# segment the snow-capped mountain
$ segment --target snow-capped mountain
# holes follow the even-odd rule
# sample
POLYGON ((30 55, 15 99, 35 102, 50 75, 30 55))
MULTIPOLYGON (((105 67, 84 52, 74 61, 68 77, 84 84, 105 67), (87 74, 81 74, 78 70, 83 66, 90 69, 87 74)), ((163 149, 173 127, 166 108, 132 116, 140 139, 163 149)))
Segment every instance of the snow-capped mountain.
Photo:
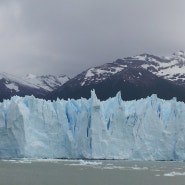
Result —
POLYGON ((4 99, 8 99, 13 96, 16 95, 22 96, 29 95, 33 95, 40 98, 44 97, 48 92, 53 90, 60 86, 69 79, 65 76, 59 75, 61 76, 56 77, 52 75, 42 76, 28 75, 25 77, 20 77, 6 73, 2 72, 4 73, 0 73, 0 101, 2 101, 4 99))
POLYGON ((24 80, 35 86, 39 88, 41 88, 47 91, 52 91, 63 85, 63 84, 69 80, 69 78, 65 75, 53 76, 55 75, 46 75, 38 76, 31 74, 29 74, 24 77, 23 76, 23 80, 24 80))
POLYGON ((128 68, 143 68, 159 77, 169 80, 176 83, 177 84, 181 85, 185 85, 185 55, 183 51, 179 51, 177 52, 172 54, 172 56, 166 57, 160 57, 148 54, 143 54, 132 57, 128 57, 123 59, 119 59, 112 63, 108 63, 104 65, 97 67, 91 68, 84 72, 83 75, 77 77, 76 79, 80 80, 81 82, 81 86, 87 85, 90 83, 98 83, 110 77, 115 74, 128 68))
POLYGON ((142 68, 146 69, 154 74, 158 76, 176 83, 176 84, 185 86, 185 54, 183 51, 180 51, 173 53, 172 56, 166 57, 158 57, 151 55, 144 54, 142 55, 133 57, 132 60, 134 60, 145 61, 141 65, 142 68))
POLYGON ((2 101, 4 99, 8 99, 15 95, 23 96, 28 95, 33 95, 37 97, 43 97, 47 92, 43 89, 39 88, 33 84, 30 83, 16 76, 10 74, 4 73, 0 73, 0 101, 2 101))
POLYGON ((63 86, 51 93, 50 98, 57 98, 55 97, 64 98, 78 98, 83 97, 90 98, 90 89, 95 89, 98 97, 102 100, 109 98, 110 96, 114 96, 120 89, 122 92, 122 98, 128 100, 138 98, 145 97, 154 93, 158 94, 160 98, 168 99, 177 96, 179 100, 185 100, 185 55, 183 51, 179 51, 168 57, 161 57, 148 54, 143 54, 116 60, 115 62, 109 63, 96 67, 91 68, 83 72, 67 82, 63 86), (125 97, 128 95, 129 93, 129 97, 125 97))

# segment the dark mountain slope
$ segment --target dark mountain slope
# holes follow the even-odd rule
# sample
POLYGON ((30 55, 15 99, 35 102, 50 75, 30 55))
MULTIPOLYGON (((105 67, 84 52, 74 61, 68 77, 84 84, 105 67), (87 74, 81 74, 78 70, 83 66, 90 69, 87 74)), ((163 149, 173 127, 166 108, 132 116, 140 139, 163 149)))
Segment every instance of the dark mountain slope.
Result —
POLYGON ((153 94, 157 94, 161 98, 166 99, 170 99, 176 96, 179 101, 185 101, 185 88, 176 84, 172 82, 159 77, 144 69, 140 67, 135 68, 129 67, 130 68, 125 68, 120 71, 116 73, 106 77, 105 79, 98 82, 96 80, 87 83, 83 85, 80 79, 84 79, 83 75, 87 74, 84 72, 76 77, 70 80, 61 87, 47 96, 47 99, 51 99, 53 100, 57 98, 61 98, 66 99, 71 98, 78 99, 82 97, 86 98, 90 98, 90 90, 95 89, 97 96, 100 100, 105 100, 111 97, 115 96, 118 91, 121 91, 123 101, 124 100, 130 100, 142 98, 149 96, 153 94))

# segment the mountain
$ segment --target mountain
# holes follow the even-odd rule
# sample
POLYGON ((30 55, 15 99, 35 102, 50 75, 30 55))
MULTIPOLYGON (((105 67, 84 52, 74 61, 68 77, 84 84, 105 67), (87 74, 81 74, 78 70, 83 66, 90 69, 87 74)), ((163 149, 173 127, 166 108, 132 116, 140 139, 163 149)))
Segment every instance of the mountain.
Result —
POLYGON ((40 76, 28 75, 25 77, 20 77, 6 73, 0 73, 0 101, 3 101, 3 99, 10 99, 12 96, 19 95, 17 96, 33 95, 40 98, 44 97, 47 93, 53 89, 55 89, 59 86, 61 85, 69 79, 65 76, 61 76, 57 77, 51 75, 45 76, 40 76))
POLYGON ((62 86, 50 93, 47 97, 49 99, 56 99, 57 97, 66 99, 71 98, 77 99, 82 97, 89 98, 90 96, 90 90, 95 89, 97 95, 100 100, 104 100, 110 97, 115 96, 118 91, 121 91, 123 100, 129 100, 143 98, 154 93, 158 95, 160 98, 169 99, 173 98, 174 96, 181 101, 185 101, 185 55, 183 51, 179 51, 168 57, 161 57, 148 54, 143 54, 132 57, 128 57, 123 59, 119 59, 114 62, 105 64, 100 66, 91 68, 85 71, 73 78, 68 81, 62 86))
POLYGON ((174 53, 169 57, 159 57, 151 55, 145 54, 139 56, 133 57, 132 61, 136 60, 143 61, 143 62, 140 66, 147 70, 158 76, 171 81, 175 83, 176 84, 185 86, 185 55, 183 51, 179 51, 174 53))
POLYGON ((55 75, 46 75, 38 76, 31 74, 29 74, 24 77, 23 76, 23 80, 24 80, 30 83, 31 84, 35 85, 36 87, 41 88, 47 91, 52 91, 63 85, 63 84, 69 80, 69 78, 65 75, 53 76, 55 75))

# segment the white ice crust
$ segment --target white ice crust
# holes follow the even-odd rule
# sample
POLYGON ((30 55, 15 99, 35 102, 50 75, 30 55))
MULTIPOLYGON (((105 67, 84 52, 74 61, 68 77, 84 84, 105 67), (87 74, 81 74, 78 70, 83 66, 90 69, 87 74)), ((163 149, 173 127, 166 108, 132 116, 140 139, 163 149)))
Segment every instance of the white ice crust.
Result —
POLYGON ((33 96, 21 97, 14 96, 11 100, 6 100, 0 104, 0 158, 14 158, 18 157, 31 158, 78 158, 82 159, 86 158, 93 159, 118 159, 141 160, 185 160, 185 104, 174 99, 170 100, 164 100, 158 99, 156 95, 143 99, 125 102, 121 99, 121 95, 119 92, 116 97, 103 101, 98 100, 94 91, 91 91, 91 99, 67 100, 58 100, 53 102, 35 98, 33 96))

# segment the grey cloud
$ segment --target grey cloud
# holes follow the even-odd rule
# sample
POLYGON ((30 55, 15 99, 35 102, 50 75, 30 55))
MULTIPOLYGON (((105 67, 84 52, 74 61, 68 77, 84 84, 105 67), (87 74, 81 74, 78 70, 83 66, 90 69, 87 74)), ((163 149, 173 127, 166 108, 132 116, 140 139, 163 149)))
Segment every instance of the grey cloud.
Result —
POLYGON ((162 55, 169 54, 175 50, 181 49, 185 49, 185 37, 183 37, 185 30, 185 23, 182 22, 185 15, 184 7, 185 3, 183 0, 138 0, 80 0, 76 1, 62 0, 12 0, 10 1, 0 1, 0 61, 1 69, 11 73, 24 74, 28 73, 45 74, 49 73, 54 74, 58 74, 63 73, 72 76, 87 68, 108 62, 112 62, 118 58, 139 54, 145 52, 162 55))

